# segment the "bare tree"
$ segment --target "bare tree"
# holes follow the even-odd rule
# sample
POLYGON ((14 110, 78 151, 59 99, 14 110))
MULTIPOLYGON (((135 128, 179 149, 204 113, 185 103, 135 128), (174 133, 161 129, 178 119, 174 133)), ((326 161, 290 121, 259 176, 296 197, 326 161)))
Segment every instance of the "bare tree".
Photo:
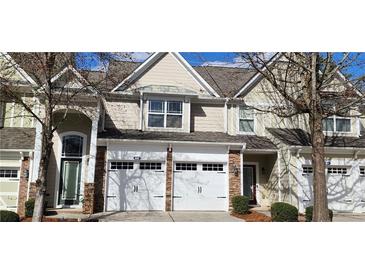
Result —
POLYGON ((1 100, 10 100, 23 107, 25 111, 26 115, 36 120, 41 125, 42 131, 42 136, 41 157, 38 175, 36 182, 36 194, 33 221, 41 221, 43 216, 45 195, 47 187, 47 175, 53 143, 53 136, 58 127, 64 120, 69 110, 73 108, 83 108, 78 99, 82 96, 88 96, 90 101, 96 100, 101 97, 108 84, 106 70, 110 55, 101 53, 84 56, 71 53, 41 52, 43 53, 13 53, 9 55, 5 54, 0 66, 0 78, 1 100), (98 62, 100 72, 96 78, 94 77, 92 82, 85 80, 89 76, 87 71, 81 71, 82 75, 75 69, 76 65, 86 66, 94 62, 98 62), (31 78, 27 83, 23 83, 22 80, 18 80, 14 75, 20 72, 24 74, 24 70, 31 78), (61 106, 65 111, 61 119, 56 121, 53 114, 61 106), (67 86, 68 82, 76 78, 82 86, 77 88, 71 88, 67 86), (32 87, 24 90, 24 85, 32 87), (72 73, 62 73, 68 70, 72 73), (98 60, 92 60, 89 58, 95 58, 98 60), (95 87, 102 87, 96 90, 95 87))
POLYGON ((313 221, 329 221, 329 214, 327 196, 327 189, 325 173, 325 138, 324 131, 325 119, 334 115, 345 116, 359 116, 364 97, 363 92, 365 78, 364 55, 359 53, 328 53, 278 53, 273 56, 266 53, 243 53, 239 54, 244 63, 256 71, 263 78, 260 83, 264 93, 271 102, 268 107, 257 109, 260 111, 272 113, 277 116, 285 118, 296 116, 301 116, 308 121, 308 129, 310 136, 312 152, 314 204, 313 221), (348 74, 355 71, 353 75, 348 74))

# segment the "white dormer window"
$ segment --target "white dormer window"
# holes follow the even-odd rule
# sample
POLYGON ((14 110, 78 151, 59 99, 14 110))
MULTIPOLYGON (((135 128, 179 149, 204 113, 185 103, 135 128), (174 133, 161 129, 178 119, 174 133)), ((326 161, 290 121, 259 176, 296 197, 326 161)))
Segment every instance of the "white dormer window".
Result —
POLYGON ((148 127, 163 128, 182 128, 182 118, 183 114, 182 105, 182 101, 176 101, 154 100, 149 100, 148 107, 148 127))
POLYGON ((240 106, 239 109, 239 132, 242 133, 254 133, 255 124, 254 109, 251 108, 246 106, 240 106))
POLYGON ((332 117, 325 118, 323 121, 323 130, 326 132, 351 132, 351 119, 347 117, 332 116, 332 117))

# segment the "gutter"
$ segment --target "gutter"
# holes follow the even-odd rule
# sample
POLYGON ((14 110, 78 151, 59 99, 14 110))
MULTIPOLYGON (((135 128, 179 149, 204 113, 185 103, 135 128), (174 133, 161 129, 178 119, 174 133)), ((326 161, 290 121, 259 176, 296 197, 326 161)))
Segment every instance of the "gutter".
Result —
POLYGON ((207 142, 201 141, 197 142, 193 141, 184 141, 164 140, 153 140, 133 139, 117 139, 99 138, 98 141, 98 145, 104 144, 109 143, 107 144, 114 143, 144 143, 149 143, 154 144, 152 143, 159 144, 181 144, 202 145, 210 145, 215 146, 213 145, 222 146, 240 146, 244 149, 246 147, 246 143, 239 143, 219 142, 207 142))

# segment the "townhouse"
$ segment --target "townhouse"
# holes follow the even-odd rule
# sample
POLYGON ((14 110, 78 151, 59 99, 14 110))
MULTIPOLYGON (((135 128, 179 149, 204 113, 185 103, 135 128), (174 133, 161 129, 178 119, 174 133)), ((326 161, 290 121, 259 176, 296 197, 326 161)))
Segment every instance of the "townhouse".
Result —
MULTIPOLYGON (((185 210, 229 211, 231 198, 236 195, 247 195, 253 205, 269 206, 276 201, 285 201, 298 207, 302 213, 307 205, 313 204, 311 152, 305 117, 280 118, 270 113, 256 111, 255 107, 264 106, 271 103, 262 90, 263 79, 252 70, 241 68, 211 67, 193 67, 178 53, 157 52, 142 63, 116 61, 109 64, 109 72, 114 78, 101 84, 97 81, 104 76, 102 72, 80 73, 71 67, 64 68, 57 81, 67 74, 72 76, 59 84, 74 89, 81 88, 81 82, 88 81, 92 87, 87 95, 78 99, 80 106, 68 111, 65 119, 55 133, 51 162, 48 171, 47 206, 53 208, 71 208, 89 213, 104 211, 164 210, 185 210), (100 98, 93 88, 104 93, 100 98)), ((3 127, 0 131, 0 207, 17 210, 21 214, 24 209, 24 201, 34 196, 34 183, 37 176, 40 154, 40 140, 41 128, 37 122, 25 117, 24 110, 19 109, 20 115, 13 115, 18 110, 14 102, 2 102, 3 127)), ((365 212, 365 138, 362 134, 363 120, 359 117, 331 117, 325 121, 327 132, 326 155, 329 207, 336 211, 365 212)), ((24 81, 24 89, 32 90, 32 81, 25 71, 17 67, 18 84, 24 81)), ((60 105, 54 116, 56 122, 64 115, 65 109, 60 105)))

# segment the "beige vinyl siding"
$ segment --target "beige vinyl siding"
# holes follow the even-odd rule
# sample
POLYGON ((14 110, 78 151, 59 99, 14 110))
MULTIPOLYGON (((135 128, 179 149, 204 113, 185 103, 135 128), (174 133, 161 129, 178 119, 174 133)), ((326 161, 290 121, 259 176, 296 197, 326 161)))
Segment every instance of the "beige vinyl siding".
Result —
POLYGON ((224 105, 222 104, 218 105, 206 104, 193 103, 191 106, 191 127, 192 131, 218 132, 224 132, 224 105))
POLYGON ((105 128, 115 128, 113 127, 124 129, 140 129, 140 110, 139 101, 124 101, 122 102, 106 102, 106 107, 105 128))
POLYGON ((134 87, 138 87, 152 85, 165 85, 182 87, 188 89, 196 91, 200 91, 202 88, 192 76, 179 62, 175 57, 168 53, 143 75, 134 85, 134 87))

